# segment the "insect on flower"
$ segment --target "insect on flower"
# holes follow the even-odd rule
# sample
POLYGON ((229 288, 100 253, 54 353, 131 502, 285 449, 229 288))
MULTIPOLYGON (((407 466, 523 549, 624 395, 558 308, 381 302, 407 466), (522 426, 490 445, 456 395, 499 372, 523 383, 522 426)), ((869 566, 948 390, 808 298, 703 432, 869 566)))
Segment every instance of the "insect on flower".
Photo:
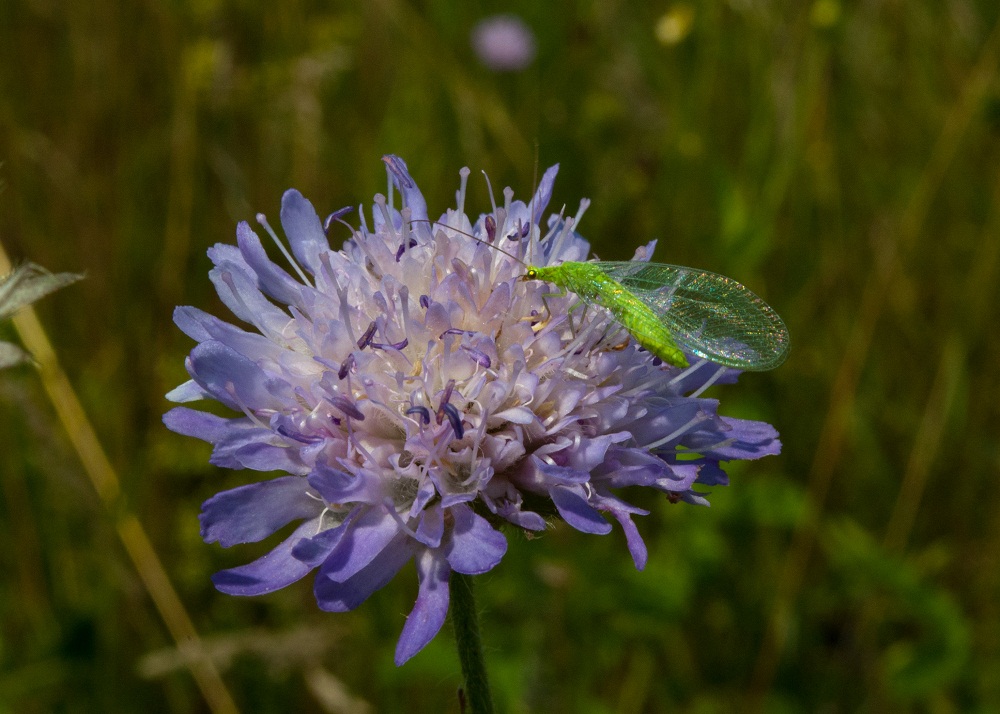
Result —
POLYGON ((556 285, 561 291, 544 297, 563 297, 572 292, 585 304, 602 307, 648 351, 668 364, 681 368, 690 366, 682 348, 719 365, 746 371, 766 371, 777 367, 786 359, 789 347, 788 331, 780 317, 769 305, 739 282, 717 273, 674 265, 631 261, 565 261, 557 265, 535 266, 488 242, 470 235, 474 239, 512 258, 526 267, 522 281, 538 280, 556 285))
POLYGON ((700 353, 725 364, 774 366, 763 345, 782 356, 788 338, 774 313, 733 282, 686 269, 646 264, 653 243, 638 250, 635 263, 588 263, 589 243, 576 231, 586 204, 572 218, 557 214, 543 221, 558 168, 547 169, 528 204, 508 190, 488 214, 466 214, 467 168, 461 171, 455 206, 434 217, 402 158, 386 156, 389 198, 380 194, 352 227, 335 211, 324 223, 305 196, 292 188, 282 196, 280 218, 288 248, 261 214, 257 223, 274 239, 293 272, 269 257, 260 238, 246 221, 236 228, 236 245, 220 243, 209 249, 212 283, 236 320, 225 321, 192 306, 177 307, 174 321, 196 343, 184 363, 189 378, 167 395, 179 404, 163 417, 170 430, 211 442, 213 465, 261 474, 205 500, 200 517, 202 537, 226 547, 264 541, 285 532, 263 556, 213 575, 218 590, 236 596, 265 596, 312 574, 317 606, 330 613, 354 610, 411 562, 420 586, 415 604, 401 631, 394 660, 400 665, 426 646, 442 626, 449 610, 450 574, 479 575, 501 563, 511 532, 541 533, 560 523, 587 534, 609 534, 617 524, 637 569, 646 567, 648 552, 635 519, 649 512, 624 500, 623 491, 641 487, 690 504, 707 505, 708 490, 728 483, 722 463, 779 454, 782 445, 772 425, 721 415, 718 400, 699 396, 714 382, 733 383, 739 371, 726 368, 665 369, 653 354, 675 366, 700 353), (546 281, 607 313, 591 320, 571 320, 575 298, 545 300, 546 281), (230 410, 227 416, 190 407, 200 400, 214 400, 230 410), (351 232, 337 249, 329 244, 333 220, 351 232), (398 190, 404 207, 396 209, 392 193, 398 190))
POLYGON ((604 307, 648 351, 668 363, 678 367, 688 367, 688 360, 678 345, 699 356, 721 365, 747 371, 764 371, 777 367, 786 359, 789 345, 788 332, 782 320, 770 306, 740 283, 719 274, 667 264, 599 261, 595 262, 569 262, 547 267, 528 266, 523 280, 540 280, 554 284, 561 289, 560 295, 573 292, 585 303, 604 307))

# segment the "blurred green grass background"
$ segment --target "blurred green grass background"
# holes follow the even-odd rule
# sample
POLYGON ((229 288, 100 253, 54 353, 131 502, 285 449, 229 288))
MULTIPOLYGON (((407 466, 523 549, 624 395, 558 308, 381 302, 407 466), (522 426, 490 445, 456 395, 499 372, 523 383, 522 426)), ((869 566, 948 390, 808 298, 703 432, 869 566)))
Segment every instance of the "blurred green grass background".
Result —
MULTIPOLYGON (((477 581, 495 695, 501 712, 987 712, 1000 710, 1000 540, 997 288, 1000 241, 1000 9, 993 0, 713 1, 701 3, 509 2, 538 36, 538 56, 525 72, 499 75, 478 64, 467 39, 473 23, 501 8, 493 3, 385 0, 364 4, 293 1, 270 7, 243 0, 112 1, 4 0, 0 8, 0 240, 14 257, 89 276, 39 305, 41 317, 122 481, 123 505, 142 521, 240 709, 247 712, 455 712, 459 672, 449 628, 403 669, 392 666, 394 644, 417 591, 412 566, 352 614, 319 613, 307 580, 271 596, 238 600, 213 591, 209 573, 251 560, 268 546, 222 550, 198 538, 198 506, 210 495, 257 477, 208 467, 209 446, 164 430, 165 392, 184 379, 183 359, 191 345, 169 320, 174 304, 191 304, 225 316, 207 278, 207 246, 234 240, 235 223, 262 211, 276 222, 281 191, 295 185, 324 213, 386 190, 382 153, 405 157, 434 214, 453 204, 460 166, 472 167, 470 214, 489 206, 479 169, 526 198, 539 169, 561 162, 553 206, 594 199, 581 228, 601 257, 623 259, 652 237, 660 239, 655 259, 730 274, 767 298, 790 325, 793 353, 782 368, 713 390, 727 414, 768 420, 783 434, 783 455, 730 468, 732 486, 714 491, 711 509, 676 506, 640 493, 633 498, 654 512, 638 524, 650 547, 650 566, 636 574, 619 531, 602 538, 559 528, 530 543, 515 535, 502 565, 477 581)), ((118 539, 116 519, 97 498, 32 369, 0 373, 0 712, 196 712, 209 710, 118 539)))

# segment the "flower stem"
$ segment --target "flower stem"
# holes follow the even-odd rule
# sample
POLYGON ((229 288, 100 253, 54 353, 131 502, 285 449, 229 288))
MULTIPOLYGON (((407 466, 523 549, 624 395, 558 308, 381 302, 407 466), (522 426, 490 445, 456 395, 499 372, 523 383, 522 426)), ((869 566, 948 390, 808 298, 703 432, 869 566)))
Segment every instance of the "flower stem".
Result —
POLYGON ((470 707, 470 714, 493 714, 493 705, 483 657, 476 606, 474 597, 472 577, 452 571, 450 580, 452 619, 461 667, 465 683, 465 695, 470 707))

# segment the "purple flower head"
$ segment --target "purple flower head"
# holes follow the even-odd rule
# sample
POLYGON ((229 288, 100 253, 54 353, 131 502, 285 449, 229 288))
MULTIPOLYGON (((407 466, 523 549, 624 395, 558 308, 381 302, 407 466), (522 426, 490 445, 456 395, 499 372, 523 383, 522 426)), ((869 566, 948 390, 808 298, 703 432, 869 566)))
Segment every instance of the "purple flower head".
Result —
MULTIPOLYGON (((202 537, 225 547, 263 540, 290 523, 299 522, 293 533, 261 559, 214 575, 216 588, 233 595, 256 595, 277 590, 316 570, 314 593, 322 610, 343 611, 357 607, 411 559, 416 562, 420 592, 396 648, 397 665, 409 659, 435 636, 448 613, 450 573, 479 574, 496 567, 508 547, 501 526, 539 532, 558 519, 586 533, 604 534, 620 523, 636 566, 644 568, 647 550, 631 517, 647 513, 619 498, 620 488, 642 485, 663 492, 669 500, 706 504, 701 487, 727 483, 719 462, 775 454, 781 446, 771 425, 719 416, 717 401, 699 396, 709 384, 734 382, 737 372, 696 360, 685 370, 659 363, 599 308, 577 309, 574 295, 543 299, 552 287, 521 279, 525 268, 516 258, 543 265, 588 259, 589 244, 574 231, 586 203, 573 219, 554 214, 543 227, 539 221, 551 195, 557 167, 549 168, 530 204, 514 201, 508 189, 503 205, 472 222, 463 211, 468 170, 463 170, 457 208, 430 223, 424 199, 401 158, 385 157, 390 180, 404 201, 400 210, 381 196, 339 252, 329 248, 325 229, 312 205, 294 189, 284 193, 280 218, 292 251, 282 248, 292 272, 269 259, 258 236, 245 221, 237 227, 237 245, 218 244, 210 250, 212 280, 225 304, 247 327, 238 327, 189 306, 176 309, 175 322, 196 344, 185 363, 191 379, 167 395, 176 403, 214 398, 235 412, 230 419, 178 406, 164 416, 169 429, 213 443, 212 463, 226 468, 284 472, 282 476, 219 493, 202 505, 202 537)), ((638 249, 635 259, 648 260, 653 244, 638 249)), ((278 240, 262 216, 265 231, 278 240)))
POLYGON ((489 68, 496 71, 515 71, 525 69, 534 59, 536 50, 535 37, 530 28, 518 16, 501 14, 488 17, 480 21, 472 30, 471 39, 474 50, 482 63, 489 68))

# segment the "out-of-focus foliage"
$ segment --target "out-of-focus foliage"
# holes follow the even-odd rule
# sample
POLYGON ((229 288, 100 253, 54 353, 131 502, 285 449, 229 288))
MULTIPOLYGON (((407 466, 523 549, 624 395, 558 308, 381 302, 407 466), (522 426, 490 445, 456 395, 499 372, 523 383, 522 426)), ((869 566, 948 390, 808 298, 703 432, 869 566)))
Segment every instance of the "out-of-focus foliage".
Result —
MULTIPOLYGON (((452 204, 460 166, 473 168, 471 208, 489 204, 478 170, 526 195, 540 167, 562 163, 553 205, 593 199, 581 229, 603 259, 623 259, 652 237, 661 238, 655 260, 712 269, 743 281, 783 314, 793 337, 792 355, 782 368, 715 389, 730 414, 768 420, 782 432, 784 454, 732 470, 732 486, 714 491, 710 510, 646 501, 653 514, 638 524, 651 547, 648 569, 635 573, 620 533, 600 538, 558 528, 531 542, 512 535, 509 555, 478 586, 495 695, 503 712, 996 711, 1000 706, 1000 512, 997 390, 1000 223, 1000 8, 991 0, 884 2, 734 0, 699 3, 507 3, 535 32, 538 55, 522 73, 495 74, 475 60, 468 34, 478 20, 501 9, 474 2, 256 3, 227 0, 148 2, 10 0, 0 3, 0 171, 0 239, 12 255, 90 278, 41 302, 39 312, 122 478, 128 505, 143 522, 243 711, 345 711, 336 701, 367 702, 372 711, 457 712, 458 664, 446 631, 403 669, 391 665, 395 639, 415 596, 415 577, 400 577, 351 614, 317 612, 307 581, 262 599, 235 599, 213 591, 208 574, 249 559, 200 542, 196 517, 201 500, 247 478, 207 466, 209 447, 166 432, 160 422, 166 390, 183 380, 188 341, 169 322, 175 303, 224 313, 207 280, 207 246, 233 240, 235 223, 261 210, 275 218, 282 190, 295 185, 323 211, 365 202, 385 187, 382 153, 404 156, 434 212, 452 204)), ((183 712, 207 710, 53 415, 33 369, 0 373, 0 570, 0 712, 183 712)))
MULTIPOLYGON (((30 263, 25 263, 14 268, 7 275, 0 275, 0 320, 9 318, 19 310, 58 289, 77 280, 82 276, 70 273, 52 274, 40 266, 30 263)), ((17 345, 7 342, 0 342, 0 369, 31 362, 31 356, 17 345)))

